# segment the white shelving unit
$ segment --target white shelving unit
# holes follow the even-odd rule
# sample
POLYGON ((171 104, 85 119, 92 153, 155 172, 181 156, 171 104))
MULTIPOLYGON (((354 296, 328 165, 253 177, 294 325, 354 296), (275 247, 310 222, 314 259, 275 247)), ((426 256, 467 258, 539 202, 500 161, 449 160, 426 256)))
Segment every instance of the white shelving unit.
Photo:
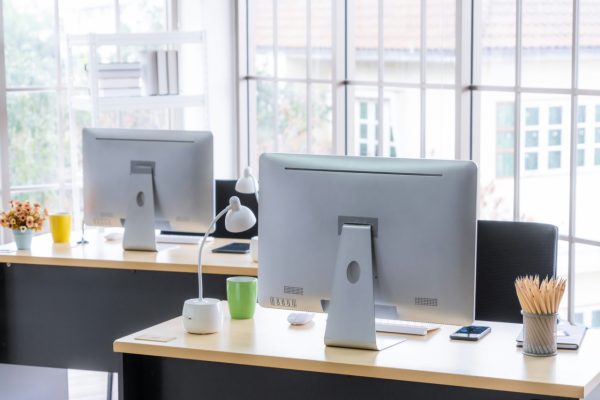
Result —
MULTIPOLYGON (((81 111, 90 113, 90 127, 103 127, 100 116, 105 112, 111 112, 118 116, 117 126, 121 124, 121 112, 140 110, 168 110, 168 129, 180 129, 188 127, 184 124, 184 108, 199 108, 201 114, 196 113, 192 116, 208 127, 208 82, 205 32, 193 32, 128 33, 104 34, 66 35, 67 50, 67 89, 72 163, 77 163, 81 141, 81 127, 77 126, 76 114, 81 111), (113 57, 110 61, 119 62, 132 61, 123 57, 123 53, 130 55, 137 51, 156 50, 179 50, 181 55, 183 45, 195 45, 186 47, 186 54, 191 55, 188 59, 193 65, 183 67, 179 65, 179 87, 182 94, 176 95, 166 95, 119 97, 105 97, 99 96, 98 64, 102 61, 103 48, 109 47, 113 57), (199 93, 188 93, 186 89, 192 86, 197 89, 199 93), (194 85, 187 85, 185 80, 190 78, 194 80, 194 85), (82 83, 81 74, 86 77, 82 83), (184 68, 188 73, 182 74, 184 68)), ((71 168, 73 187, 73 210, 81 210, 82 173, 81 168, 71 168)), ((149 128, 146 126, 135 126, 139 128, 149 128)))
MULTIPOLYGON (((103 111, 111 111, 143 109, 172 109, 190 107, 201 107, 206 111, 208 102, 206 90, 208 80, 204 32, 166 32, 162 33, 93 34, 81 35, 67 35, 68 64, 67 62, 69 110, 86 110, 90 111, 92 126, 98 126, 99 114, 103 111), (99 57, 98 50, 105 46, 117 47, 117 52, 122 46, 138 47, 142 50, 151 48, 178 49, 185 44, 196 44, 201 46, 202 59, 198 71, 203 71, 203 93, 195 94, 119 97, 103 97, 99 96, 97 68, 99 57), (82 69, 85 65, 74 65, 73 49, 77 47, 86 47, 88 56, 87 65, 88 84, 83 87, 75 87, 73 83, 75 78, 74 74, 77 67, 82 69), (74 94, 85 90, 86 95, 74 94)), ((207 121, 209 116, 205 115, 203 120, 207 121)), ((180 86, 186 82, 180 82, 180 86)))

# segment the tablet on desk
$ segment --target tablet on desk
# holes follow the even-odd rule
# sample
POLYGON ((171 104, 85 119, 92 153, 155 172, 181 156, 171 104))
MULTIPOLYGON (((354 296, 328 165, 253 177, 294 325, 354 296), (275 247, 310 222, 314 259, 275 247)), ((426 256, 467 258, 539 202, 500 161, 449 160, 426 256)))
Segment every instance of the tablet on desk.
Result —
POLYGON ((249 244, 247 243, 235 242, 216 248, 211 251, 214 253, 223 253, 244 254, 249 253, 249 244))

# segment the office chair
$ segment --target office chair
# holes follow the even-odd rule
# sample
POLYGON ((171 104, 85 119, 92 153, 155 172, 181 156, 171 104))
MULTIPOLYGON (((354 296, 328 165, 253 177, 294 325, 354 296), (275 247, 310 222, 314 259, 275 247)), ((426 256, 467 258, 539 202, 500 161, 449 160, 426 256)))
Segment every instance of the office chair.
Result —
POLYGON ((522 323, 521 310, 514 287, 514 281, 517 276, 537 274, 542 278, 555 275, 556 271, 558 228, 554 225, 524 222, 491 221, 478 220, 476 279, 476 320, 522 323))
MULTIPOLYGON (((236 180, 221 180, 217 179, 215 182, 215 208, 217 212, 225 208, 229 203, 229 198, 232 196, 237 196, 243 205, 247 206, 254 214, 258 218, 258 204, 254 194, 245 194, 236 192, 235 188, 236 180)), ((254 227, 244 232, 234 234, 225 230, 224 219, 222 218, 217 222, 213 236, 220 238, 248 239, 258 235, 258 221, 254 226, 254 227)))

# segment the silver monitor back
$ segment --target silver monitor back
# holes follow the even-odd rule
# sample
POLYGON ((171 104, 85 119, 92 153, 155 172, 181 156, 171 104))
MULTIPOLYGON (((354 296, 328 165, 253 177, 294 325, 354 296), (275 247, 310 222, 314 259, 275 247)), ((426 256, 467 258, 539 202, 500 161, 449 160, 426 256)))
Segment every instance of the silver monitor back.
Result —
POLYGON ((340 234, 340 221, 348 217, 370 218, 377 222, 372 228, 373 243, 374 295, 377 316, 388 318, 460 325, 470 324, 474 318, 477 166, 469 161, 442 161, 438 160, 273 154, 263 154, 260 160, 261 201, 259 207, 260 264, 258 286, 259 303, 265 307, 321 312, 326 311, 331 295, 340 234))
POLYGON ((85 128, 83 132, 83 161, 84 217, 86 225, 112 227, 123 227, 127 211, 131 167, 132 161, 154 162, 153 182, 155 195, 154 201, 155 217, 154 225, 156 229, 186 232, 206 232, 214 215, 213 140, 211 132, 85 128))

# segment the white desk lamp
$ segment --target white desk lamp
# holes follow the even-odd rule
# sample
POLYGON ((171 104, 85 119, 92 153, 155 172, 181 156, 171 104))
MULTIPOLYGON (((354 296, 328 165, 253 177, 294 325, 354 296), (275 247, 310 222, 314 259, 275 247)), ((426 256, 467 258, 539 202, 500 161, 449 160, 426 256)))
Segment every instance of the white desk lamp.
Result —
POLYGON ((243 175, 237 181, 235 186, 235 190, 240 193, 249 194, 255 193, 256 198, 258 204, 259 199, 259 191, 258 182, 254 175, 253 175, 250 167, 245 167, 243 175))
POLYGON ((184 327, 188 333, 203 334, 214 333, 220 331, 222 320, 222 312, 220 308, 220 303, 218 299, 203 297, 202 262, 202 251, 207 238, 213 227, 220 218, 225 214, 225 228, 232 233, 238 233, 250 229, 256 222, 256 217, 249 208, 242 205, 238 197, 232 196, 227 207, 217 214, 210 224, 204 236, 199 249, 198 264, 198 298, 189 299, 185 301, 182 314, 183 316, 184 327))

